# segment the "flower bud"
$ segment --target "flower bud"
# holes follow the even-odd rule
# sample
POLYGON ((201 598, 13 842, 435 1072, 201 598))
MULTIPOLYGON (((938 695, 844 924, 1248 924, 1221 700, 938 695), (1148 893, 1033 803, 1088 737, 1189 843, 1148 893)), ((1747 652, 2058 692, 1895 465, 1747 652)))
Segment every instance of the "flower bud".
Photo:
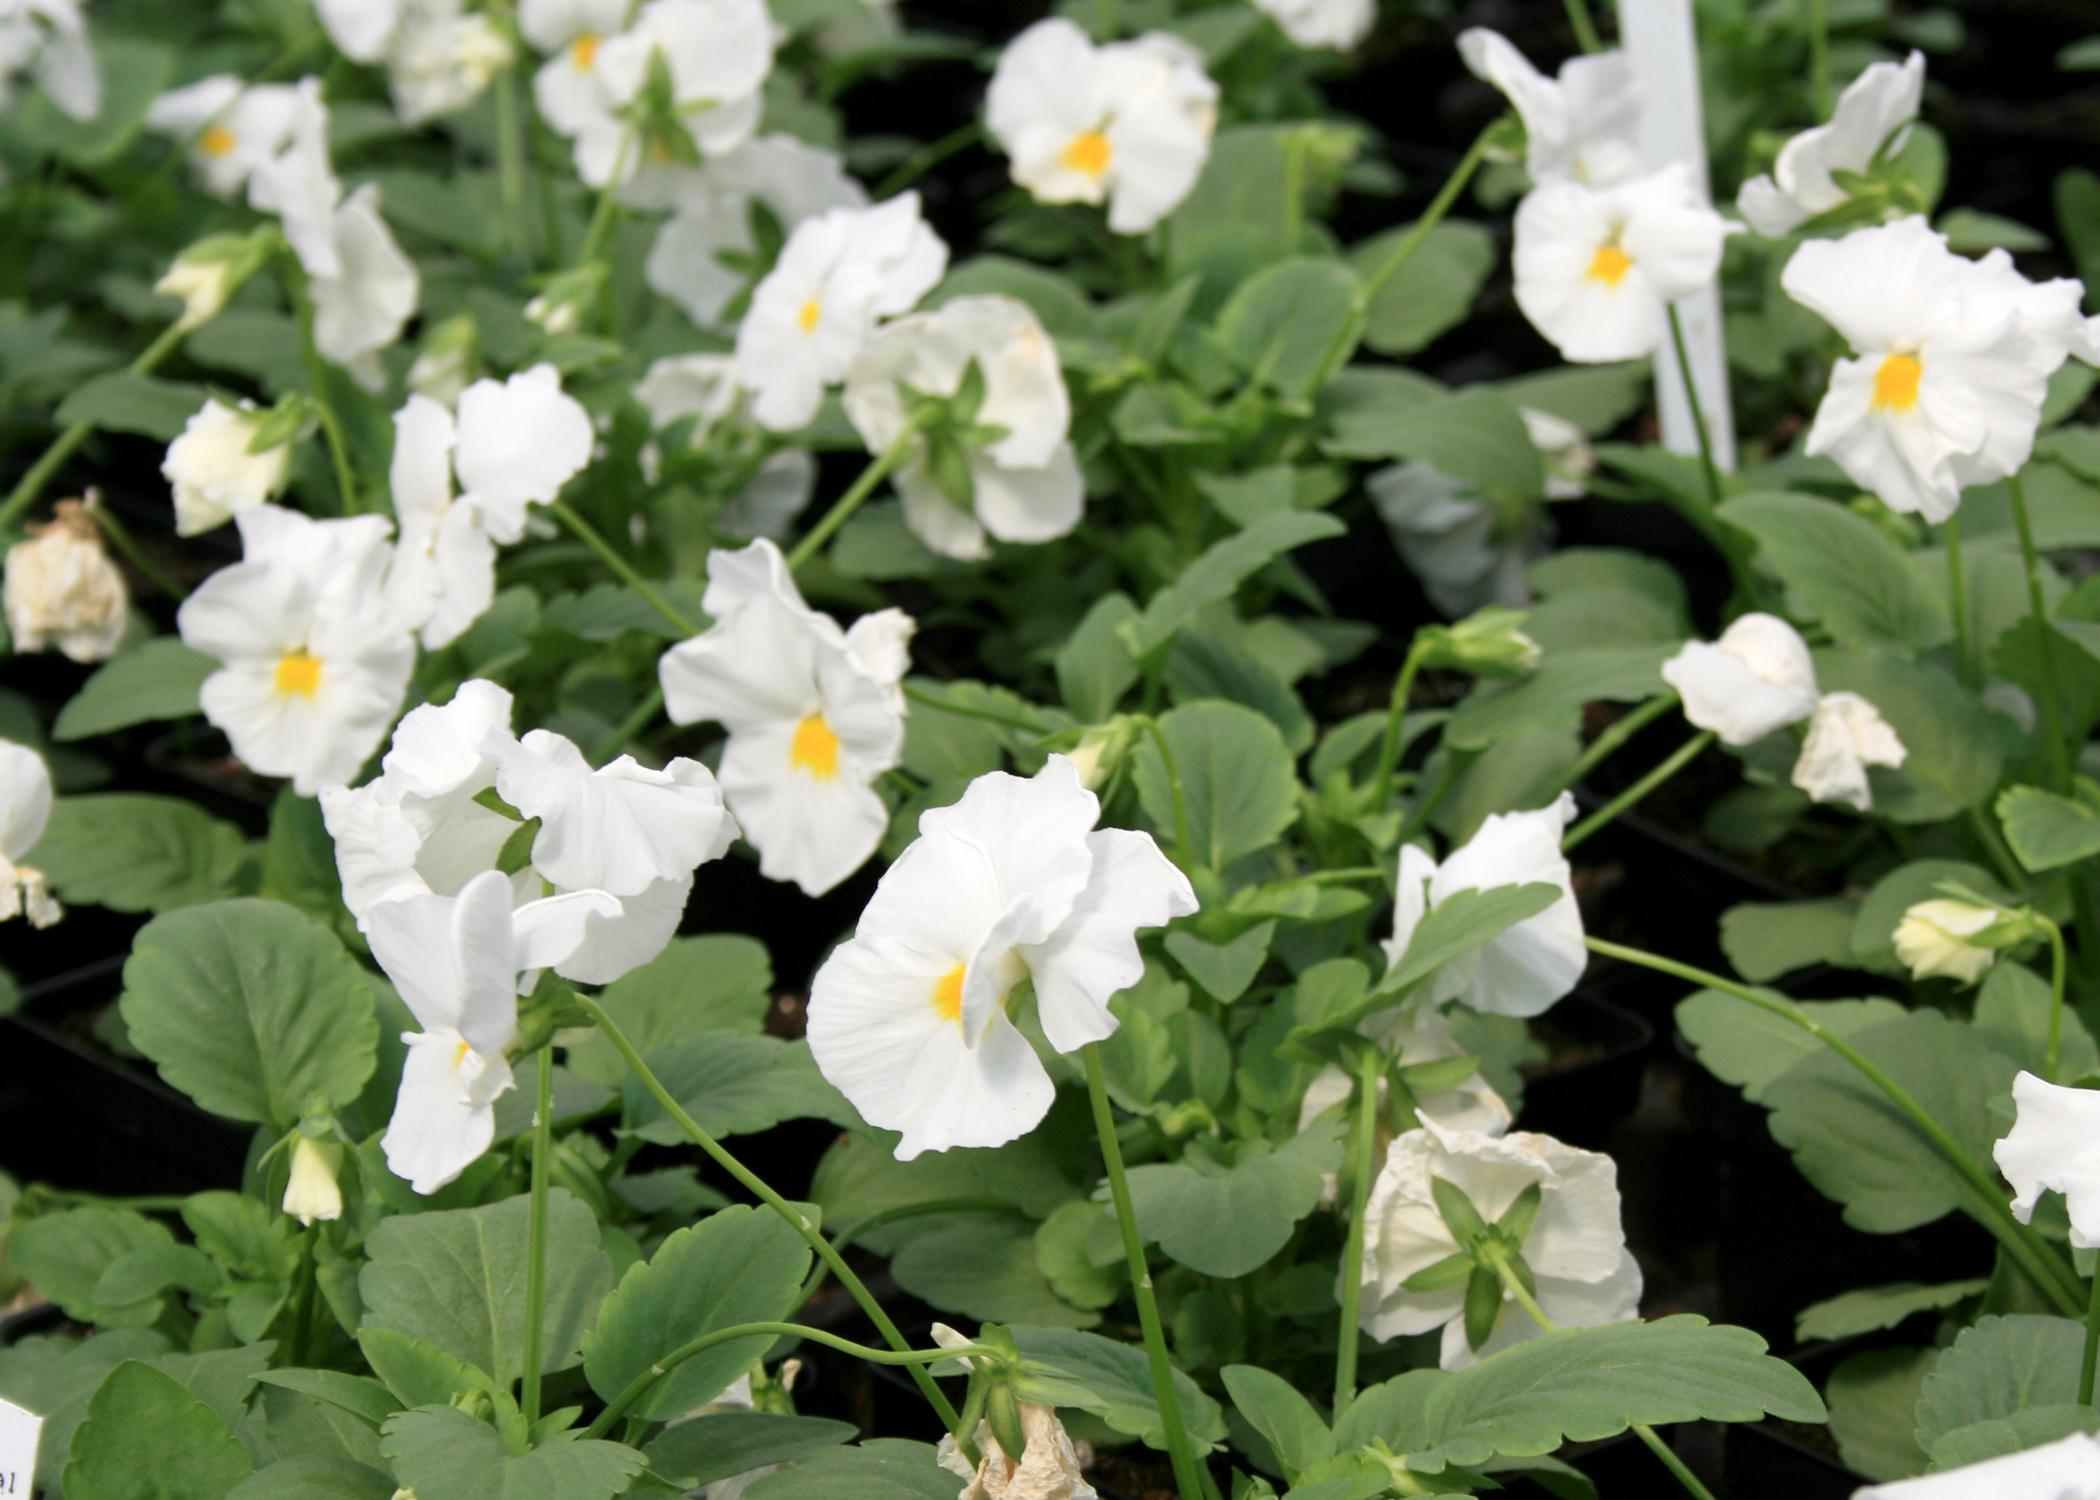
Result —
POLYGON ((474 379, 480 362, 480 342, 478 328, 471 314, 461 313, 438 324, 425 338, 407 377, 408 390, 450 408, 456 406, 462 393, 474 379))
POLYGON ((1909 907, 1892 935, 1895 952, 1916 979, 1947 977, 1965 984, 1974 984, 1996 959, 1995 949, 1973 940, 2000 921, 2001 914, 1993 909, 1950 899, 1931 899, 1909 907))
POLYGON ((248 235, 223 234, 206 237, 182 251, 154 288, 157 293, 182 300, 185 306, 177 325, 187 332, 212 320, 223 310, 234 293, 268 259, 270 230, 248 235))
POLYGON ((53 522, 30 530, 30 536, 7 550, 4 573, 4 612, 16 652, 27 653, 54 647, 76 663, 105 660, 115 653, 128 621, 129 596, 123 577, 105 552, 99 528, 89 514, 90 499, 60 501, 53 522))
POLYGON ((1521 628, 1527 618, 1524 612, 1490 605, 1449 626, 1424 630, 1422 666, 1460 671, 1480 679, 1522 676, 1536 669, 1542 654, 1539 646, 1521 628))
POLYGON ((161 472, 173 486, 178 535, 190 536, 212 529, 239 513, 267 503, 282 487, 289 473, 289 448, 282 445, 251 451, 265 416, 246 403, 235 409, 211 398, 169 447, 161 472))
POLYGON ((525 308, 526 317, 551 337, 561 337, 576 333, 596 301, 606 274, 604 264, 596 262, 556 274, 525 308))
POLYGON ((1130 744, 1131 730, 1126 720, 1116 718, 1087 730, 1080 743, 1069 752, 1067 757, 1078 771, 1082 783, 1089 791, 1097 791, 1116 770, 1130 744))
POLYGON ((342 1216, 343 1202, 336 1174, 342 1158, 342 1147, 338 1143, 318 1140, 302 1133, 293 1141, 289 1179, 282 1205, 283 1211, 308 1227, 317 1220, 337 1220, 342 1216))

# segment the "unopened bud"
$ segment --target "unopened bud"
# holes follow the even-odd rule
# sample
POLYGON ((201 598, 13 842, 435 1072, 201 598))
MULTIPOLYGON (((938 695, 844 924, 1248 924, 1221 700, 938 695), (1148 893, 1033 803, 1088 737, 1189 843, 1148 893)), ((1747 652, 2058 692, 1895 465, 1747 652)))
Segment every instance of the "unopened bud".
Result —
POLYGON ((335 1221, 342 1216, 343 1202, 337 1176, 343 1153, 339 1143, 314 1139, 302 1133, 294 1141, 291 1152, 289 1180, 282 1204, 283 1211, 308 1227, 317 1220, 335 1221))
POLYGON ((1524 612, 1491 605, 1449 626, 1432 627, 1422 632, 1423 666, 1460 671, 1477 678, 1499 678, 1523 676, 1536 668, 1541 658, 1540 646, 1521 629, 1527 617, 1524 612))
POLYGON ((1976 940, 2001 921, 2001 913, 1993 909, 1951 899, 1931 899, 1908 907, 1892 936, 1895 952, 1916 979, 1947 977, 1965 984, 1974 984, 1996 959, 1995 946, 1976 940))

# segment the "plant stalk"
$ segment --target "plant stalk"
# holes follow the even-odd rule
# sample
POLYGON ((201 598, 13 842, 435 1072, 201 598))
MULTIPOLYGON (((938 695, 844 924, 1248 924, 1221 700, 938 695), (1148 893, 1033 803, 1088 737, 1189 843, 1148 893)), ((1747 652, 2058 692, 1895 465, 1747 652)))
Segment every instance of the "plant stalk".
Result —
POLYGON ((1701 731, 1641 778, 1567 833, 1562 842, 1563 853, 1572 851, 1668 780, 1705 750, 1715 739, 1712 731, 1701 731))
MULTIPOLYGON (((2051 919, 2043 918, 2052 953, 2052 1003, 2046 1044, 2044 1082, 2056 1083, 2060 1067, 2062 1024, 2065 1005, 2068 962, 2066 947, 2061 927, 2051 919)), ((2100 1269, 2096 1269, 2095 1281, 2100 1283, 2100 1269)))
POLYGON ((688 636, 700 634, 700 626, 663 597, 660 592, 608 543, 604 537, 564 501, 557 499, 548 503, 547 509, 589 549, 668 622, 688 636))
POLYGON ((1175 832, 1177 852, 1185 864, 1198 861, 1192 833, 1192 825, 1180 772, 1168 740, 1156 719, 1147 713, 1140 720, 1161 759, 1162 767, 1168 782, 1175 832))
POLYGON ((545 1294, 547 1228, 550 1162, 552 1154, 552 1047, 542 1047, 537 1054, 536 1094, 531 1163, 527 1275, 522 1384, 520 1406, 528 1427, 541 1415, 543 1318, 545 1294))
POLYGON ((329 393, 327 366, 317 346, 315 334, 315 311, 307 288, 305 272, 287 252, 288 266, 286 284, 297 313, 302 358, 331 463, 342 515, 357 515, 361 508, 341 423, 329 393))
POLYGON ((1566 791, 1581 783, 1588 774, 1643 728, 1675 707, 1680 700, 1674 692, 1667 692, 1635 707, 1599 733, 1556 787, 1556 791, 1566 791))
POLYGON ((889 445, 866 466, 853 484, 787 555, 786 562, 790 573, 797 571, 831 538, 874 492, 879 483, 904 462, 917 438, 930 417, 922 415, 910 418, 889 445))
POLYGON ((1411 644, 1392 689, 1387 721, 1380 744, 1373 782, 1372 808, 1381 812, 1390 800, 1400 757, 1404 716, 1421 663, 1423 651, 1420 641, 1411 644))

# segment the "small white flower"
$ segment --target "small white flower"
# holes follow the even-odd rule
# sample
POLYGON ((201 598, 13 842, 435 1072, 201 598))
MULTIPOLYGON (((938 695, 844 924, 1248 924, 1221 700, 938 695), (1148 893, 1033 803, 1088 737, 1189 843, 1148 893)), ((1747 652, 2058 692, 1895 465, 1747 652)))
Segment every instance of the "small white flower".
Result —
POLYGON ((1637 137, 1640 117, 1640 94, 1629 58, 1618 50, 1567 59, 1554 79, 1545 77, 1499 33, 1478 26, 1461 33, 1457 44, 1468 70, 1504 93, 1526 130, 1526 170, 1537 185, 1568 180, 1599 188, 1627 183, 1642 173, 1637 137))
POLYGON ((1073 22, 1055 17, 1037 23, 1015 37, 1002 54, 987 95, 987 128, 1011 160, 1013 178, 1041 203, 1108 204, 1108 228, 1119 234, 1146 234, 1189 195, 1208 157, 1216 121, 1218 92, 1195 49, 1179 38, 1158 32, 1097 47, 1073 22))
POLYGON ((867 193, 846 171, 836 152, 773 133, 756 139, 727 155, 712 158, 680 179, 674 215, 659 230, 644 270, 650 287, 678 305, 698 326, 714 327, 728 305, 750 281, 750 272, 728 262, 749 259, 758 249, 752 228, 752 210, 761 204, 783 231, 790 232, 805 220, 834 208, 865 209, 867 193))
POLYGON ((852 938, 835 949, 815 978, 809 1008, 809 1041, 819 1068, 872 1126, 902 1131, 898 1160, 959 1146, 994 1146, 1018 1138, 1041 1121, 1056 1093, 1046 1069, 1006 1013, 1007 997, 1023 978, 1032 979, 1042 1031, 1055 1049, 1068 1052, 1111 1035, 1118 1024, 1107 1002, 1144 973, 1135 933, 1197 909, 1190 884, 1144 833, 1094 829, 1100 806, 1066 758, 1053 754, 1034 779, 994 773, 977 778, 957 804, 923 814, 918 838, 885 873, 852 938))
POLYGON ((2044 1190, 2062 1193, 2070 1221, 2070 1243, 2077 1249, 2100 1249, 2100 1092, 2049 1083, 2024 1070, 2014 1079, 2015 1124, 1993 1147, 1994 1160, 2016 1192, 2010 1206, 2021 1223, 2028 1223, 2044 1190))
POLYGON ((0 922, 23 915, 33 928, 47 928, 63 917, 63 906, 50 895, 42 872, 24 863, 43 834, 53 805, 53 787, 43 759, 28 747, 0 739, 0 922))
POLYGON ((382 585, 391 558, 390 523, 374 515, 318 522, 276 506, 261 506, 238 515, 245 560, 213 575, 186 600, 176 616, 183 641, 222 663, 203 683, 200 703, 207 720, 227 734, 235 754, 260 774, 291 777, 300 796, 349 781, 381 742, 405 695, 415 656, 414 639, 388 608, 382 585))
POLYGON ((593 188, 621 179, 628 201, 643 207, 669 207, 683 171, 678 158, 686 150, 706 157, 731 152, 753 138, 762 112, 762 89, 773 65, 774 29, 763 0, 647 0, 630 27, 597 46, 590 62, 590 94, 562 103, 572 108, 579 175, 593 188), (660 58, 670 82, 674 120, 649 119, 641 139, 622 113, 641 100, 654 58, 660 58), (676 130, 685 138, 682 143, 648 136, 650 130, 676 130))
POLYGON ((1456 892, 1535 883, 1557 884, 1562 894, 1545 910, 1514 925, 1441 969, 1429 985, 1428 1000, 1432 1005, 1455 999, 1482 1013, 1529 1017, 1539 1015, 1574 989, 1587 963, 1581 914, 1572 893, 1572 870, 1559 845, 1576 807, 1572 797, 1565 793, 1543 810, 1490 815, 1470 839, 1440 864, 1417 845, 1405 845, 1400 853, 1393 936, 1383 946, 1390 965, 1398 963, 1422 918, 1456 892))
POLYGON ((1715 643, 1689 642, 1660 669, 1663 679, 1681 695, 1686 718, 1697 727, 1715 732, 1725 744, 1741 747, 1809 717, 1817 709, 1818 693, 1813 664, 1806 643, 1788 622, 1768 614, 1750 613, 1734 621, 1715 643))
POLYGON ((2028 283, 1999 250, 1974 263, 1954 254, 1922 218, 1912 217, 1829 241, 1809 241, 1794 253, 1781 276, 1786 293, 1831 323, 1855 352, 1837 363, 1804 448, 1811 455, 1829 455, 1853 480, 1892 507, 1941 523, 1956 511, 1962 490, 2016 473, 2031 454, 2049 377, 2070 353, 2093 363, 2100 320, 2088 320, 2078 311, 2082 290, 2075 280, 2028 283))
POLYGON ((95 119, 101 112, 103 89, 101 70, 91 47, 80 0, 0 0, 0 110, 10 102, 16 77, 28 72, 61 112, 78 122, 95 119))
POLYGON ((1943 977, 1973 985, 1996 960, 1996 950, 1966 940, 2000 920, 2000 913, 1990 908, 1952 899, 1933 899, 1913 904, 1905 912, 1893 934, 1893 949, 1915 979, 1943 977))
POLYGON ((289 446, 282 443, 259 452, 250 451, 263 416, 246 403, 236 410, 213 399, 196 413, 169 447, 161 472, 172 484, 177 534, 187 537, 215 528, 238 515, 264 505, 283 487, 289 470, 289 446))
POLYGON ((388 41, 385 59, 396 112, 404 124, 417 125, 465 109, 486 90, 493 78, 512 64, 512 48, 500 28, 486 15, 465 12, 460 0, 405 0, 401 18, 388 41))
POLYGON ((988 1423, 980 1423, 975 1442, 982 1459, 974 1468, 961 1454, 952 1434, 943 1436, 937 1448, 937 1461, 943 1469, 968 1481, 956 1500, 1096 1500, 1097 1492, 1083 1476, 1080 1458, 1070 1437, 1050 1407, 1022 1400, 1017 1405, 1025 1448, 1019 1457, 1006 1455, 988 1423))
POLYGON ((307 1227, 318 1221, 340 1220, 344 1206, 337 1176, 343 1154, 341 1144, 317 1140, 301 1133, 291 1147, 288 1182, 281 1204, 282 1211, 307 1227))
POLYGON ((246 182, 250 206, 280 218, 287 239, 308 275, 334 277, 342 274, 336 242, 336 210, 344 195, 341 184, 334 173, 328 147, 328 115, 318 78, 301 78, 288 105, 289 120, 277 149, 253 163, 246 182))
POLYGON ((832 209, 802 222, 791 234, 775 266, 758 285, 738 332, 735 357, 738 382, 753 393, 753 417, 777 432, 801 428, 815 416, 825 389, 842 381, 879 320, 907 312, 938 282, 947 265, 948 248, 921 218, 917 193, 907 193, 868 209, 832 209))
POLYGON ((1376 19, 1376 0, 1254 0, 1256 7, 1270 16, 1293 42, 1305 48, 1328 48, 1345 51, 1356 46, 1370 31, 1376 19))
POLYGON ((511 544, 523 537, 529 505, 553 502, 565 485, 588 464, 596 438, 586 409, 561 388, 560 376, 552 365, 540 364, 502 381, 480 380, 464 392, 459 403, 455 467, 462 490, 461 503, 474 505, 483 517, 483 527, 500 543, 511 544))
POLYGON ((625 29, 629 0, 523 0, 517 12, 521 31, 535 50, 547 58, 535 76, 533 94, 541 115, 555 131, 573 138, 589 131, 619 130, 610 88, 598 66, 605 40, 625 29))
POLYGON ((147 111, 146 124, 153 131, 193 143, 190 148, 191 165, 200 181, 212 195, 229 200, 243 189, 252 173, 289 146, 300 106, 299 89, 283 84, 244 85, 237 76, 220 74, 160 96, 147 111))
POLYGON ((1898 736, 1872 703, 1855 693, 1837 692, 1823 695, 1811 717, 1801 753, 1792 773, 1792 783, 1818 803, 1841 803, 1863 812, 1872 806, 1867 771, 1868 766, 1901 767, 1907 752, 1898 736))
POLYGON ((428 895, 387 903, 373 910, 368 930, 372 952, 422 1029, 402 1036, 409 1047, 395 1109, 381 1143, 390 1169, 421 1194, 435 1193, 485 1153, 494 1138, 494 1101, 515 1084, 506 1051, 517 1039, 517 996, 531 989, 538 970, 559 965, 579 948, 591 921, 618 915, 620 903, 601 891, 584 891, 513 906, 510 884, 502 874, 489 871, 469 881, 457 897, 428 895))
POLYGON ((1069 437, 1070 403, 1053 343, 1026 305, 1008 296, 970 296, 888 323, 870 336, 848 374, 843 400, 847 414, 873 454, 885 451, 908 426, 905 390, 931 396, 953 396, 973 362, 984 380, 978 423, 1004 429, 1004 436, 970 452, 967 465, 973 493, 968 509, 948 495, 929 468, 924 445, 892 474, 909 526, 931 550, 953 558, 980 559, 991 555, 987 537, 1032 544, 1065 535, 1078 523, 1084 504, 1084 481, 1069 437))
POLYGON ((334 210, 331 221, 334 273, 326 274, 309 269, 309 289, 315 312, 314 333, 316 347, 325 358, 352 371, 371 390, 380 384, 375 355, 396 343, 419 303, 420 277, 417 267, 400 248, 379 211, 379 189, 369 183, 347 197, 334 210))
POLYGON ((710 586, 702 606, 715 623, 709 630, 666 651, 659 666, 667 712, 675 724, 717 720, 729 731, 719 770, 730 809, 761 857, 760 872, 769 879, 794 881, 810 896, 823 894, 860 867, 877 850, 890 815, 874 784, 902 755, 904 704, 898 684, 906 665, 911 619, 895 609, 864 617, 848 631, 804 603, 775 544, 762 539, 735 553, 717 551, 709 557, 710 586))
POLYGON ((403 14, 404 0, 314 0, 315 11, 332 44, 345 56, 355 62, 370 64, 379 61, 403 14))
POLYGON ((1863 1487, 1855 1492, 1852 1500, 2100 1500, 2100 1439, 2083 1432, 2059 1440, 1989 1460, 1925 1476, 1863 1487))
POLYGON ((1850 195, 1836 180, 1834 173, 1864 173, 1879 156, 1900 150, 1918 113, 1924 82, 1925 64, 1923 54, 1913 50, 1903 63, 1879 62, 1868 66, 1839 96, 1830 121, 1796 135, 1781 149, 1770 176, 1761 175, 1743 184, 1736 206, 1744 220, 1760 234, 1770 237, 1786 236, 1805 222, 1844 205, 1850 195))
POLYGON ((1440 1363, 1446 1371, 1466 1368, 1493 1353, 1536 1336, 1540 1330, 1523 1308, 1506 1301, 1490 1335, 1477 1351, 1468 1345, 1464 1324, 1465 1283, 1438 1291, 1410 1292, 1402 1285, 1409 1277, 1458 1253, 1461 1247, 1436 1206, 1431 1186, 1435 1178, 1456 1185, 1491 1224, 1500 1218, 1522 1192, 1536 1183, 1542 1192, 1537 1218, 1521 1252, 1535 1279, 1535 1297, 1546 1316, 1558 1327, 1597 1326, 1636 1318, 1642 1285, 1640 1267, 1626 1248, 1615 1164, 1608 1155, 1573 1148, 1545 1135, 1525 1131, 1496 1137, 1448 1129, 1430 1121, 1396 1139, 1372 1188, 1365 1212, 1362 1328, 1379 1340, 1443 1329, 1440 1363))
POLYGON ((1572 180, 1550 181, 1531 191, 1516 214, 1513 262, 1517 300, 1528 320, 1572 362, 1608 362, 1650 355, 1668 339, 1667 305, 1707 286, 1716 275, 1729 225, 1703 201, 1685 167, 1674 166, 1603 189, 1572 180))
POLYGON ((4 572, 4 611, 15 652, 26 653, 54 647, 75 662, 105 661, 117 651, 128 621, 129 593, 121 573, 107 555, 100 532, 87 507, 94 503, 92 493, 88 502, 61 500, 49 525, 30 528, 30 535, 7 550, 4 572))

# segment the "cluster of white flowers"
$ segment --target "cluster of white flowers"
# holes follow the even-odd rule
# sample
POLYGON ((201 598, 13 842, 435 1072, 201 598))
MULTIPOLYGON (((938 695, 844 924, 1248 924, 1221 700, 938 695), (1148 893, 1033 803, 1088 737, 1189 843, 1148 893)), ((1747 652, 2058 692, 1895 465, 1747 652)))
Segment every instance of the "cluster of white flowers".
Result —
POLYGON ((315 8, 332 42, 343 55, 359 63, 385 66, 397 112, 404 124, 414 125, 459 111, 479 97, 496 74, 512 64, 511 45, 501 29, 485 14, 468 10, 464 0, 315 0, 315 8))
POLYGON ((0 110, 10 105, 19 79, 26 73, 62 113, 75 120, 89 120, 99 116, 104 96, 101 70, 89 40, 81 0, 0 0, 0 110))
POLYGON ((1714 733, 1724 744, 1743 748, 1788 726, 1808 722, 1802 749, 1792 773, 1792 783, 1817 803, 1838 803, 1864 812, 1871 807, 1869 767, 1900 768, 1907 756, 1903 743, 1872 703, 1852 691, 1820 693, 1809 648, 1796 629, 1770 614, 1751 613, 1736 619, 1715 642, 1690 641, 1661 668, 1664 680, 1681 695, 1686 718, 1697 727, 1714 733))
POLYGON ((39 754, 25 746, 0 738, 0 922, 22 915, 35 928, 49 927, 63 916, 63 906, 49 894, 42 872, 24 863, 43 835, 53 804, 53 789, 47 767, 39 754))

